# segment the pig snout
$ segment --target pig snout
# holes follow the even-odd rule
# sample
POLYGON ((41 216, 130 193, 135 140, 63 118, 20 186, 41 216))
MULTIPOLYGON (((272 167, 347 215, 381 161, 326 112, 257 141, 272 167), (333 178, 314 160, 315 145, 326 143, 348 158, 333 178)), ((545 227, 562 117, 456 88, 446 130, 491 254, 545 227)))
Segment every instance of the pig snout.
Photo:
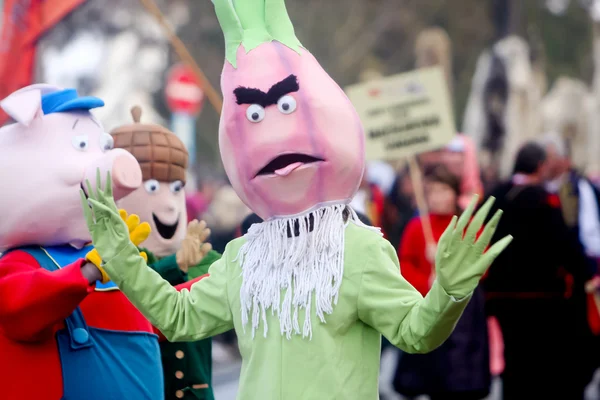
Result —
POLYGON ((119 149, 115 149, 110 151, 104 156, 86 168, 85 179, 89 181, 94 189, 97 185, 97 170, 100 169, 100 174, 102 181, 102 186, 104 189, 107 172, 111 172, 114 199, 119 200, 140 187, 142 183, 142 172, 139 164, 133 156, 125 150, 119 149))

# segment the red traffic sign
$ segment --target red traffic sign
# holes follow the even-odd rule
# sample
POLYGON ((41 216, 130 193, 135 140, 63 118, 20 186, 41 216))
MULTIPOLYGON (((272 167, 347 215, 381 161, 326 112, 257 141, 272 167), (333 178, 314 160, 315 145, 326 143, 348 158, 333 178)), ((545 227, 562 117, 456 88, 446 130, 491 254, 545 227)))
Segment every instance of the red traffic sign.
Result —
POLYGON ((169 70, 165 92, 167 104, 171 112, 176 113, 181 113, 194 116, 200 113, 204 100, 204 93, 198 80, 192 69, 185 64, 176 64, 169 70))

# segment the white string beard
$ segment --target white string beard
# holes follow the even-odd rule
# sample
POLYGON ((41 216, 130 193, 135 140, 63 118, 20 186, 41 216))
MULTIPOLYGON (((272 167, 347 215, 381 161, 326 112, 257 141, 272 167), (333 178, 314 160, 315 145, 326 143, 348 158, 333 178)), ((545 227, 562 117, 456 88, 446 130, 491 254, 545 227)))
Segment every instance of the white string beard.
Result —
POLYGON ((281 334, 288 339, 295 335, 312 338, 311 311, 314 300, 316 316, 325 324, 325 314, 331 314, 337 301, 344 270, 344 237, 345 223, 344 212, 347 208, 349 212, 348 218, 358 220, 354 212, 343 203, 317 209, 300 217, 280 218, 252 225, 246 235, 247 241, 241 248, 237 258, 240 262, 243 280, 240 291, 241 311, 241 319, 244 330, 248 322, 250 311, 252 316, 252 335, 253 339, 261 319, 263 324, 265 338, 268 332, 267 315, 268 310, 279 318, 281 334), (301 312, 305 315, 301 330, 299 321, 301 312))

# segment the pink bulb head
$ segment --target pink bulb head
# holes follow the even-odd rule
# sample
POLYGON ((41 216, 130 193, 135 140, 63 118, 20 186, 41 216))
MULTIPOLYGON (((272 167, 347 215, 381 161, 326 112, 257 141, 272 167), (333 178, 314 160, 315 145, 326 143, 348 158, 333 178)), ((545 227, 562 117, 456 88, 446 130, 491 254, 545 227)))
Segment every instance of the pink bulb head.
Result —
POLYGON ((246 205, 264 219, 294 215, 331 203, 348 203, 357 191, 364 169, 364 138, 363 129, 356 111, 343 91, 323 69, 312 55, 303 48, 300 54, 275 40, 261 45, 247 53, 241 45, 237 53, 237 69, 226 61, 221 82, 224 101, 219 133, 220 150, 225 169, 233 187, 246 205))

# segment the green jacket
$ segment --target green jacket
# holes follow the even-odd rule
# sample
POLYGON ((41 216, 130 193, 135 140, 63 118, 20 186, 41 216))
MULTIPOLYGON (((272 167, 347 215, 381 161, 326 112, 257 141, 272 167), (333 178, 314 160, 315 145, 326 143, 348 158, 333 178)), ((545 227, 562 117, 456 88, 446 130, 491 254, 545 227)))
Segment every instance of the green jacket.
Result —
MULTIPOLYGON (((212 385, 212 340, 208 339, 192 342, 181 342, 177 343, 165 342, 160 343, 165 385, 165 400, 191 399, 214 400, 212 385)), ((199 264, 189 269, 188 275, 184 273, 177 264, 175 254, 159 259, 146 249, 139 249, 146 252, 148 256, 148 265, 158 273, 173 286, 180 284, 206 274, 210 265, 222 256, 214 251, 209 252, 199 264)))
MULTIPOLYGON (((378 400, 381 333, 393 344, 406 352, 428 352, 439 346, 448 338, 471 296, 458 300, 447 294, 436 280, 425 298, 401 276, 396 252, 389 242, 376 233, 350 222, 345 229, 344 274, 337 304, 325 323, 320 323, 312 307, 313 336, 310 340, 294 335, 289 341, 276 329, 269 329, 266 337, 258 333, 253 339, 251 326, 243 327, 241 321, 240 291, 242 280, 241 269, 236 257, 246 238, 238 238, 228 244, 222 258, 209 267, 210 276, 193 285, 190 291, 176 291, 157 274, 145 267, 144 260, 128 247, 105 265, 106 271, 136 307, 172 341, 192 341, 210 337, 234 328, 237 334, 242 360, 238 400, 378 400)), ((278 317, 269 312, 266 316, 269 326, 279 326, 278 317)))

